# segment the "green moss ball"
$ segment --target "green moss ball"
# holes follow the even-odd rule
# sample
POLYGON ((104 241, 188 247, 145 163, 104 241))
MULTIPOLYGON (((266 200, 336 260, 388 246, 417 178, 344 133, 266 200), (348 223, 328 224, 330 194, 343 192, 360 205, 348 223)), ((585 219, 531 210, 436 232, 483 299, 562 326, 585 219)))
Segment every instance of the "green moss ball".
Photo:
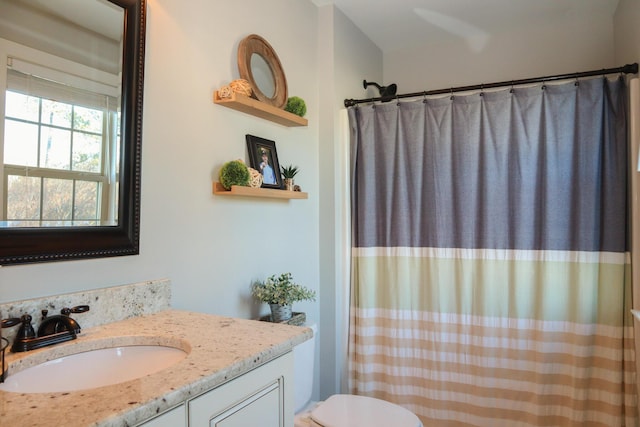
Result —
POLYGON ((287 103, 285 110, 289 112, 297 115, 303 118, 306 113, 306 103, 302 98, 295 96, 288 98, 287 103))
POLYGON ((249 186, 250 178, 250 174, 246 165, 242 161, 236 160, 227 162, 223 165, 220 171, 219 178, 221 184, 226 190, 230 190, 232 185, 249 186))

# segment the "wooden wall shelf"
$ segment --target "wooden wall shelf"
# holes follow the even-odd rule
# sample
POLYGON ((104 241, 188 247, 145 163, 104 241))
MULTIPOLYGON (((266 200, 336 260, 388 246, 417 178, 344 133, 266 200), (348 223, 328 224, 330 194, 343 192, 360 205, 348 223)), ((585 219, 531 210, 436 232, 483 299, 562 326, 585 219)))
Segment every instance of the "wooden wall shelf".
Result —
POLYGON ((234 92, 231 98, 219 98, 218 91, 214 91, 214 103, 220 105, 258 117, 289 127, 304 126, 308 125, 307 119, 288 112, 284 110, 243 95, 234 92))
POLYGON ((218 182, 213 182, 213 194, 217 195, 230 196, 258 197, 267 198, 290 199, 308 199, 308 194, 309 193, 274 189, 262 188, 256 188, 241 186, 232 186, 230 190, 225 190, 223 186, 218 182))

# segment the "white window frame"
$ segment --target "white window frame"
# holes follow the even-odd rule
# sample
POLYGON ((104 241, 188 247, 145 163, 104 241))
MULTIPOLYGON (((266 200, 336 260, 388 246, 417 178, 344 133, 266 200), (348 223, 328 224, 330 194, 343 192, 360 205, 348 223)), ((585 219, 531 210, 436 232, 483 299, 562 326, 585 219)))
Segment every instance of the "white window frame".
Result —
POLYGON ((116 115, 120 108, 120 75, 115 75, 80 64, 0 38, 0 103, 0 162, 0 175, 3 183, 0 187, 0 210, 6 219, 7 212, 5 188, 7 188, 9 174, 14 175, 44 176, 55 178, 69 178, 79 180, 102 182, 100 222, 105 223, 115 223, 117 219, 117 188, 118 172, 115 167, 118 161, 115 157, 118 134, 116 115), (118 101, 113 103, 116 109, 105 114, 104 133, 109 135, 109 141, 102 144, 102 173, 93 173, 35 168, 18 167, 4 164, 4 137, 6 92, 8 84, 8 72, 9 66, 25 74, 33 74, 81 89, 106 95, 118 101))

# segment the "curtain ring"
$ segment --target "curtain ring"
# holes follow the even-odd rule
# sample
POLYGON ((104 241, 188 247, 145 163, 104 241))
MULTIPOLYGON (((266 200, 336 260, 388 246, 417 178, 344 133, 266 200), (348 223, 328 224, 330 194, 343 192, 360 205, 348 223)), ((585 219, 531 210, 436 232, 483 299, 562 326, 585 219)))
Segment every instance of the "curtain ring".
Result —
POLYGON ((514 93, 514 82, 512 79, 511 84, 510 93, 514 93))
POLYGON ((451 88, 450 91, 450 100, 453 100, 454 99, 453 88, 451 88))
POLYGON ((484 96, 484 84, 481 84, 481 90, 479 96, 482 97, 484 96))
POLYGON ((577 86, 575 87, 579 86, 579 80, 577 76, 576 76, 574 84, 574 86, 577 86))
POLYGON ((400 103, 398 95, 396 95, 396 105, 399 106, 400 106, 400 103))
POLYGON ((427 93, 425 90, 423 93, 423 103, 426 104, 427 102, 427 97, 426 99, 427 93))

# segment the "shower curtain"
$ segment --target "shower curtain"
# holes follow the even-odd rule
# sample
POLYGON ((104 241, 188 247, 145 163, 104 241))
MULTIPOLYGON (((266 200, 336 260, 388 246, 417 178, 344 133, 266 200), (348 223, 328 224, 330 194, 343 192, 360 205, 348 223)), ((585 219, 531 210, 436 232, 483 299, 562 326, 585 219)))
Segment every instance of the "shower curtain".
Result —
POLYGON ((350 107, 352 223, 352 279, 349 342, 349 391, 392 401, 414 411, 426 426, 638 426, 632 322, 628 232, 626 88, 624 80, 597 79, 434 99, 350 107))

